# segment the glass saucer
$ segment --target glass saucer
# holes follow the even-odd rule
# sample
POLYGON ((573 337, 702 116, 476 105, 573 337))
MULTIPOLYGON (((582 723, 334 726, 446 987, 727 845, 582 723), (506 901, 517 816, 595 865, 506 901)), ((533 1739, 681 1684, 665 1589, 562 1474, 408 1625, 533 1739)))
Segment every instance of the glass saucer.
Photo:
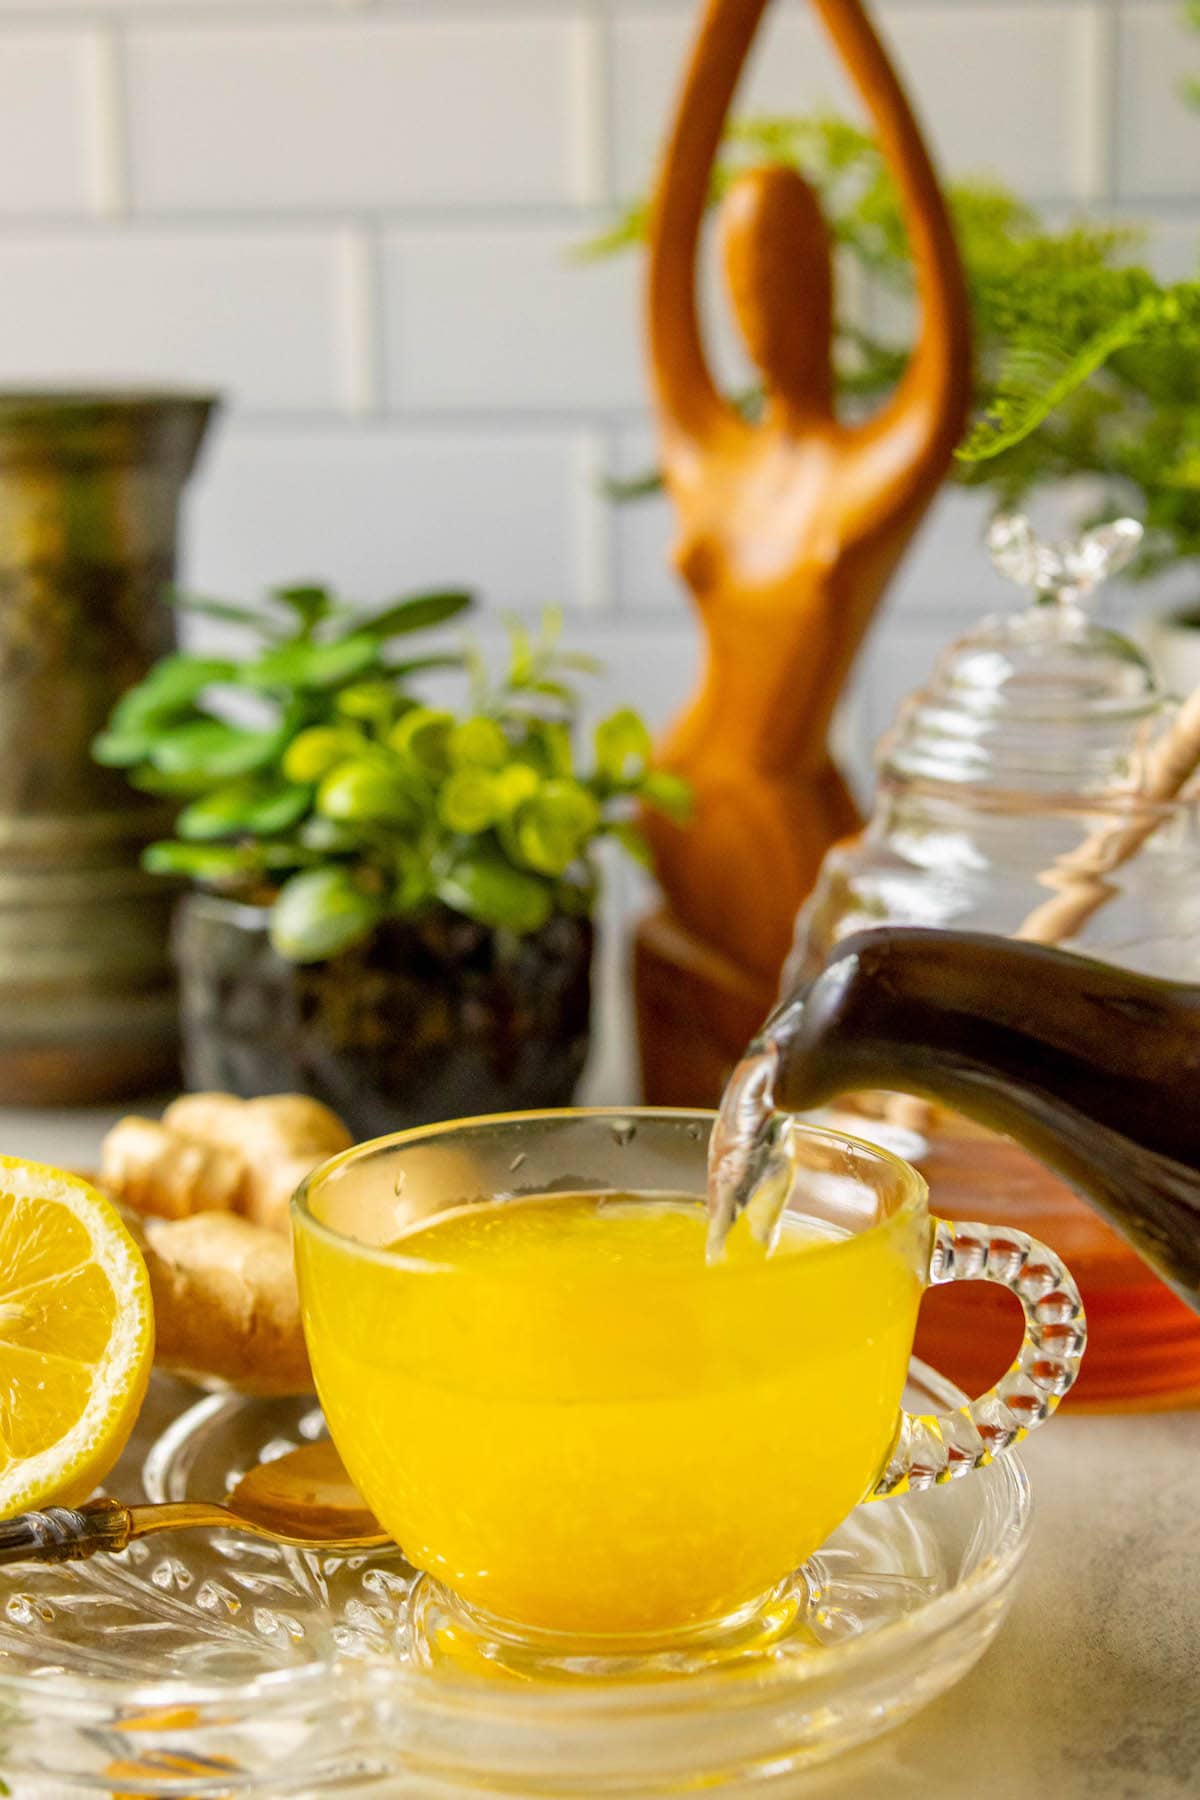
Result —
MULTIPOLYGON (((750 1796, 902 1722, 960 1678, 989 1643, 1006 1612, 1029 1527, 1028 1479, 1011 1454, 966 1481, 858 1509, 805 1568, 719 1635, 659 1655, 617 1660, 540 1655, 468 1615, 394 1551, 349 1557, 283 1551, 230 1532, 187 1533, 135 1543, 123 1556, 52 1568, 31 1564, 0 1572, 0 1768, 15 1794, 39 1800, 100 1795, 317 1800, 343 1791, 410 1800, 670 1795, 706 1788, 750 1796)), ((138 1433, 109 1486, 123 1498, 218 1498, 251 1463, 324 1432, 314 1404, 206 1396, 156 1377, 138 1433)), ((962 1403, 957 1389, 914 1360, 904 1404, 929 1413, 962 1403)))

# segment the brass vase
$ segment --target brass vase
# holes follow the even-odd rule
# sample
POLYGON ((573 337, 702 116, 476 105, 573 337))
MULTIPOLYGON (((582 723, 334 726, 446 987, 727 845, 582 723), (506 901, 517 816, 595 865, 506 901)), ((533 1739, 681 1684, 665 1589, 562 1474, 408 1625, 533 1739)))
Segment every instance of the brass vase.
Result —
POLYGON ((171 1083, 177 1066, 177 1009, 167 950, 173 893, 139 869, 140 849, 169 822, 160 804, 134 792, 121 774, 95 765, 89 747, 115 702, 175 640, 174 617, 164 595, 174 569, 178 502, 215 403, 212 396, 174 393, 76 394, 0 394, 0 1104, 60 1104, 103 1100, 171 1083))

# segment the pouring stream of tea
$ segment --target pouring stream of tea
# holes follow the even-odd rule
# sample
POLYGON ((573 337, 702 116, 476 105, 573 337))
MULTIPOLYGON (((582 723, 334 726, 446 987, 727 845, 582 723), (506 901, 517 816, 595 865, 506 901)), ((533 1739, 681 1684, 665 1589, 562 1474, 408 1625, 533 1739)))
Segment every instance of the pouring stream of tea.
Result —
POLYGON ((775 1079, 778 1063, 778 1046, 769 1033, 753 1042, 727 1082, 710 1142, 708 1172, 708 1261, 720 1260, 729 1231, 744 1212, 752 1234, 769 1249, 774 1247, 787 1203, 792 1176, 787 1143, 792 1121, 775 1108, 775 1079))

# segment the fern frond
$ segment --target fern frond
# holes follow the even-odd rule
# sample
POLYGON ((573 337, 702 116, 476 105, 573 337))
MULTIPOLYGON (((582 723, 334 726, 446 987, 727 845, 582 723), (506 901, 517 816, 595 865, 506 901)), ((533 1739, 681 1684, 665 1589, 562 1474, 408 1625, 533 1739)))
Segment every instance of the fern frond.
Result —
POLYGON ((1002 354, 994 392, 984 414, 956 454, 965 462, 982 462, 1008 452, 1038 429, 1057 408, 1121 351, 1141 343, 1151 344, 1157 339, 1173 339, 1182 329, 1193 333, 1200 328, 1200 284, 1191 283, 1145 293, 1136 304, 1111 319, 1081 343, 1072 344, 1068 335, 1041 342, 1013 342, 1002 354))
POLYGON ((647 202, 639 201, 629 206, 605 229, 573 247, 569 255, 573 262, 584 264, 605 259, 610 256, 641 245, 647 237, 649 208, 647 202))

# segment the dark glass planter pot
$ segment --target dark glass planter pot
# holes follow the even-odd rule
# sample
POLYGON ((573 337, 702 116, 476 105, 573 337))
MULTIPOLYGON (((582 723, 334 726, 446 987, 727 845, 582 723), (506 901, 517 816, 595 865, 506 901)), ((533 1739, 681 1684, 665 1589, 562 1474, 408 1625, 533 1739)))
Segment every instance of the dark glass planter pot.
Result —
POLYGON ((306 1092, 330 1105, 359 1139, 449 1117, 570 1104, 588 1052, 593 929, 589 919, 561 914, 528 938, 489 930, 444 909, 380 927, 369 941, 321 964, 295 965, 279 957, 270 945, 266 908, 199 893, 186 896, 177 913, 174 944, 181 989, 185 1075, 189 1087, 250 1097, 277 1092, 306 1092))

